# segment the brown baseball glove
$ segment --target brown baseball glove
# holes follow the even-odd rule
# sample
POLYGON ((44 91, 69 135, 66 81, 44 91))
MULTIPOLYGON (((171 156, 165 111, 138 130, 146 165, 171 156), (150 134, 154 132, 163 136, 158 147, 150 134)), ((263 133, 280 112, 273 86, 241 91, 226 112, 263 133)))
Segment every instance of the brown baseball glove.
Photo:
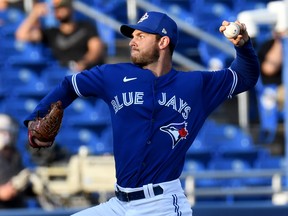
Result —
POLYGON ((31 147, 35 148, 50 147, 53 143, 58 133, 61 126, 64 111, 63 110, 61 101, 57 101, 56 103, 51 103, 51 108, 47 115, 43 118, 37 118, 29 124, 28 129, 28 133, 29 143, 31 147), (42 142, 41 145, 40 145, 35 142, 35 138, 36 139, 42 142))

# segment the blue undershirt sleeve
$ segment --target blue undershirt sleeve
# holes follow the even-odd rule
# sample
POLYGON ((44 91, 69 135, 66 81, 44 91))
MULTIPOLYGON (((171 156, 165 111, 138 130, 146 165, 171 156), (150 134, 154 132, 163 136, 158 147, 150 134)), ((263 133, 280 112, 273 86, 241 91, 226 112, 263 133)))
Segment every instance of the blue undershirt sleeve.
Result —
POLYGON ((250 40, 242 47, 235 47, 236 53, 237 56, 230 66, 230 69, 236 72, 238 77, 238 83, 233 94, 234 95, 244 91, 246 91, 252 88, 257 82, 259 77, 260 71, 259 61, 252 44, 251 40, 250 40))

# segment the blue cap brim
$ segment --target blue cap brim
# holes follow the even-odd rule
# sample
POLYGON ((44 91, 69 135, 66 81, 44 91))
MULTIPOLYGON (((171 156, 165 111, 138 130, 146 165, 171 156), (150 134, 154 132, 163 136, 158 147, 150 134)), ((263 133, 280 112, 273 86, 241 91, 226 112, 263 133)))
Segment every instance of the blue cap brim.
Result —
POLYGON ((120 32, 125 36, 131 38, 132 38, 132 34, 134 31, 135 30, 139 30, 147 33, 156 34, 156 32, 152 31, 150 31, 152 30, 145 27, 137 25, 122 25, 120 28, 120 32))

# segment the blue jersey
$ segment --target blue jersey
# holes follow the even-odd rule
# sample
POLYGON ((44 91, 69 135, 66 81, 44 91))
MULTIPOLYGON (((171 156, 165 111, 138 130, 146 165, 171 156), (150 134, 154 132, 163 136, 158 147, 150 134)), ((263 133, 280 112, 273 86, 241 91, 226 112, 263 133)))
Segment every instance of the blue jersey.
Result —
POLYGON ((51 102, 61 100, 66 108, 76 97, 97 97, 103 99, 109 106, 112 120, 117 183, 123 187, 139 187, 146 184, 164 182, 176 179, 181 175, 186 153, 209 114, 226 99, 253 87, 257 81, 259 74, 259 63, 250 42, 243 47, 236 49, 237 56, 229 68, 213 72, 205 71, 182 72, 173 69, 165 75, 156 78, 151 71, 130 63, 110 64, 95 67, 91 69, 65 78, 62 83, 43 99, 26 121, 34 119, 37 111, 41 111, 42 115, 46 113, 51 102))

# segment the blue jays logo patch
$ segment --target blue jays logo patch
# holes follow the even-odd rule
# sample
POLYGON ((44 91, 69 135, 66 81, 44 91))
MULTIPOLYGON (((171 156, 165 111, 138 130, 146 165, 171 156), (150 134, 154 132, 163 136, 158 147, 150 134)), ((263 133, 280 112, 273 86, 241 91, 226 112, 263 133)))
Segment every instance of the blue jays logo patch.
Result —
POLYGON ((182 123, 172 123, 166 126, 164 126, 160 127, 160 130, 169 134, 172 139, 172 150, 182 139, 186 139, 187 135, 189 134, 187 128, 186 130, 187 124, 185 121, 182 123))

